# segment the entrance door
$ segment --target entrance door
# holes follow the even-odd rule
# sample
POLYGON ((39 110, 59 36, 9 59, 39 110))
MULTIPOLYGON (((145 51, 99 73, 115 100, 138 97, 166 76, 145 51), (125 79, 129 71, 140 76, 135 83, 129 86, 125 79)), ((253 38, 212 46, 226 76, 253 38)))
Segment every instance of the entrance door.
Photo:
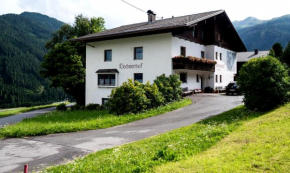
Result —
POLYGON ((203 80, 203 76, 201 74, 200 78, 201 84, 201 89, 202 91, 204 87, 203 80))

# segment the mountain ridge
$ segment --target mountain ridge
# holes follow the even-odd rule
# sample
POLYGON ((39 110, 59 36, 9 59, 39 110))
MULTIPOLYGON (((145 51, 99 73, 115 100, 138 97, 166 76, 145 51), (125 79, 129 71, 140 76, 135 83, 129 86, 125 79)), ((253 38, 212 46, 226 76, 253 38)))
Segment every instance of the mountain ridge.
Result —
POLYGON ((285 48, 290 40, 290 14, 289 14, 278 17, 277 17, 270 20, 267 20, 261 23, 252 23, 252 26, 240 27, 241 23, 233 22, 234 25, 237 31, 244 43, 248 51, 252 51, 257 48, 261 50, 270 50, 273 44, 278 43, 276 42, 281 43, 284 48, 285 48))
POLYGON ((237 21, 232 22, 236 29, 240 28, 244 28, 253 26, 259 24, 261 24, 268 21, 269 20, 261 20, 251 16, 246 18, 243 20, 239 20, 241 21, 235 20, 237 21))

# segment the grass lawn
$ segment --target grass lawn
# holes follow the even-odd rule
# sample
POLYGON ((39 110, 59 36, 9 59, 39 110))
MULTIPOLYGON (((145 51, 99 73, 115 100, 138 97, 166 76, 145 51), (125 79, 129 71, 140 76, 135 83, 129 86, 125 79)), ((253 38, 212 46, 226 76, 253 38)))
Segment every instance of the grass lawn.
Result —
POLYGON ((139 114, 129 114, 121 116, 118 116, 110 114, 106 111, 83 111, 85 110, 77 111, 66 111, 64 112, 60 111, 56 111, 32 118, 28 119, 24 119, 23 121, 16 124, 7 126, 1 129, 0 130, 0 139, 6 137, 16 137, 33 136, 51 134, 56 133, 60 133, 80 131, 96 129, 106 128, 127 123, 141 119, 162 114, 188 105, 192 103, 191 99, 186 98, 178 102, 171 103, 167 105, 160 107, 156 109, 149 110, 139 114))
MULTIPOLYGON (((229 111, 219 115, 192 125, 178 129, 156 136, 132 143, 113 148, 100 151, 81 158, 78 158, 71 162, 66 164, 47 168, 44 172, 153 172, 155 168, 163 164, 179 161, 202 153, 214 146, 220 141, 234 131, 238 129, 246 123, 262 115, 262 113, 248 111, 244 106, 240 106, 229 111)), ((289 104, 286 109, 289 109, 289 104)))
POLYGON ((181 161, 175 163, 171 163, 160 166, 154 171, 159 172, 237 172, 289 172, 290 168, 290 104, 288 104, 275 110, 267 113, 261 117, 246 123, 217 144, 215 146, 204 152, 181 161))
POLYGON ((23 113, 35 110, 47 108, 54 107, 58 106, 60 103, 55 103, 51 104, 38 106, 28 107, 12 108, 4 109, 0 109, 0 118, 1 118, 17 114, 22 113, 23 113))

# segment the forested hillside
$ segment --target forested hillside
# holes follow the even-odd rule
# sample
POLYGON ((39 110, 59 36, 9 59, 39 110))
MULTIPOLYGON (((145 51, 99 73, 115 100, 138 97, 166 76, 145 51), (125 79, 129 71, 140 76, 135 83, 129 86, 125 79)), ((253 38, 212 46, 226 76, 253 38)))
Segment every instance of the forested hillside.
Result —
POLYGON ((63 23, 57 20, 41 14, 25 12, 19 15, 13 14, 1 15, 0 18, 0 108, 9 107, 28 106, 48 103, 63 100, 68 96, 61 89, 49 88, 50 81, 41 77, 39 74, 40 68, 40 64, 43 60, 44 54, 46 53, 45 44, 51 37, 52 32, 58 30, 63 23))
POLYGON ((284 16, 267 21, 255 20, 250 20, 244 19, 248 21, 244 21, 234 22, 233 23, 237 30, 240 36, 248 50, 248 51, 252 51, 256 48, 260 49, 261 50, 270 50, 273 44, 278 42, 281 43, 284 49, 290 40, 290 15, 286 15, 284 16))

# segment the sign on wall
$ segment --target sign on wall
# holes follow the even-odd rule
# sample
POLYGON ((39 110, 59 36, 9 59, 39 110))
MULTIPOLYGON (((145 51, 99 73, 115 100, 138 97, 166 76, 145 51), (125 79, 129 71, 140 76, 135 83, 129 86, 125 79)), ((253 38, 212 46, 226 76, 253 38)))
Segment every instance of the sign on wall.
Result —
POLYGON ((137 64, 126 64, 120 63, 119 66, 120 69, 138 69, 142 68, 143 63, 137 64))
POLYGON ((228 50, 227 55, 227 70, 230 71, 235 71, 235 67, 236 57, 236 53, 230 52, 228 50))

